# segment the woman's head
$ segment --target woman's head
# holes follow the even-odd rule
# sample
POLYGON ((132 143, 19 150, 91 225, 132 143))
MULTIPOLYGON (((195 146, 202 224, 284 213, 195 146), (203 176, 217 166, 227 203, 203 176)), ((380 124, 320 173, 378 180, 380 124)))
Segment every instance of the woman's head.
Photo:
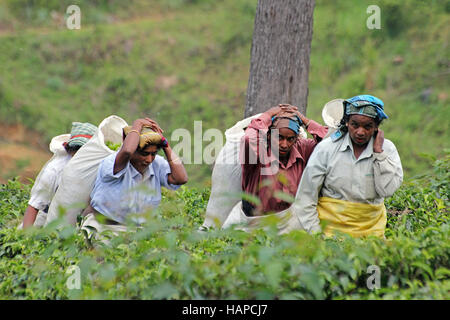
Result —
POLYGON ((346 126, 351 139, 353 143, 359 146, 365 146, 378 129, 379 123, 376 119, 368 116, 358 114, 348 115, 348 121, 346 122, 346 126))
MULTIPOLYGON (((136 150, 132 155, 130 159, 131 164, 139 171, 142 172, 153 162, 159 150, 163 147, 164 141, 162 135, 147 127, 143 127, 141 131, 139 137, 139 142, 138 146, 136 150)), ((123 128, 123 140, 131 132, 132 128, 131 125, 127 127, 123 128)))
POLYGON ((272 118, 272 124, 271 129, 278 129, 278 140, 279 154, 280 158, 286 158, 288 157, 293 146, 296 142, 299 136, 300 128, 302 123, 298 116, 293 114, 284 114, 284 115, 272 118))
POLYGON ((373 96, 369 95, 359 95, 346 100, 343 102, 344 114, 343 118, 341 120, 339 129, 344 132, 348 132, 351 121, 355 126, 355 122, 361 123, 363 125, 369 124, 377 129, 381 122, 388 117, 384 112, 384 103, 379 99, 373 96))
POLYGON ((154 160, 160 148, 160 147, 157 146, 152 144, 148 144, 142 148, 138 147, 136 151, 131 155, 130 162, 139 172, 143 172, 154 160))
POLYGON ((64 144, 64 147, 66 151, 69 155, 74 156, 77 151, 82 147, 80 146, 69 146, 68 144, 64 144))
POLYGON ((77 122, 73 122, 70 137, 68 141, 63 144, 64 147, 67 153, 73 156, 81 147, 89 141, 95 133, 97 129, 97 127, 88 122, 84 123, 77 122))

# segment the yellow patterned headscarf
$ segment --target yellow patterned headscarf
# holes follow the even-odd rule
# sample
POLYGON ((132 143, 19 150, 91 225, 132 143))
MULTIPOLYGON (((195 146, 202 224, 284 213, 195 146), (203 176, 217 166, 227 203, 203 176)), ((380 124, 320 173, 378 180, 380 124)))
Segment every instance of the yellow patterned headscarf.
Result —
MULTIPOLYGON (((163 137, 158 133, 148 127, 143 127, 140 134, 139 147, 140 149, 144 149, 147 145, 154 145, 161 146, 163 142, 163 137)), ((124 139, 132 129, 132 126, 128 126, 123 128, 123 131, 124 139)))

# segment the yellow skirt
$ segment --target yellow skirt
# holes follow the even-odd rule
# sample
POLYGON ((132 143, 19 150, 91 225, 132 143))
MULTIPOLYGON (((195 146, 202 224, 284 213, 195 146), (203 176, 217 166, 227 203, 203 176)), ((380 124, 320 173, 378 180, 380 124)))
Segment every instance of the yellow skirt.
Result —
POLYGON ((383 203, 376 205, 358 203, 335 199, 327 197, 321 197, 318 202, 317 209, 320 220, 326 222, 324 233, 328 236, 332 236, 335 230, 349 234, 355 237, 360 237, 372 235, 383 239, 387 221, 386 209, 383 203))

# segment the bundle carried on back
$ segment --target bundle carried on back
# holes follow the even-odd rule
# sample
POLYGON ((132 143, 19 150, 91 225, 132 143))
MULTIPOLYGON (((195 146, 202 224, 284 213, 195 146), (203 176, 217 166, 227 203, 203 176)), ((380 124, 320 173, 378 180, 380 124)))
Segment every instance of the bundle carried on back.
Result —
POLYGON ((239 155, 241 138, 244 136, 245 130, 253 119, 261 115, 258 114, 240 121, 230 128, 225 132, 226 142, 216 158, 211 180, 211 192, 206 211, 205 221, 202 226, 207 228, 214 227, 221 227, 227 218, 233 208, 241 199, 242 195, 241 178, 242 172, 239 155))
POLYGON ((114 152, 106 144, 107 141, 114 144, 122 144, 122 130, 127 125, 126 121, 117 116, 112 115, 102 121, 99 126, 95 134, 75 155, 69 162, 64 169, 61 178, 61 182, 49 208, 46 225, 59 217, 60 212, 64 212, 64 216, 69 224, 76 225, 77 217, 88 204, 89 198, 95 182, 97 173, 98 167, 103 159, 114 152))

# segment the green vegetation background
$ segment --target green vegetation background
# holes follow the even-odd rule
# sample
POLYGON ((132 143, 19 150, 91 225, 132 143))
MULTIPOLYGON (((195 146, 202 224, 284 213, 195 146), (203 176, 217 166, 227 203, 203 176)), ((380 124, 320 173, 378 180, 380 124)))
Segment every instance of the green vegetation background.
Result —
MULTIPOLYGON (((88 121, 98 125, 107 115, 117 114, 130 123, 137 117, 148 116, 156 119, 168 135, 177 128, 185 128, 193 132, 194 120, 203 120, 203 132, 209 128, 227 129, 243 117, 250 60, 250 51, 256 4, 257 0, 136 0, 122 1, 100 0, 93 1, 71 0, 2 0, 0 6, 0 122, 21 123, 39 131, 47 143, 53 136, 70 131, 71 121, 88 121), (69 4, 78 4, 81 9, 81 30, 67 30, 64 19, 65 11, 69 4)), ((402 1, 382 0, 377 2, 381 9, 381 30, 370 30, 366 28, 367 8, 373 1, 339 1, 317 0, 315 9, 307 116, 322 123, 321 110, 326 102, 335 98, 346 98, 364 92, 383 98, 390 118, 383 126, 387 137, 398 146, 407 179, 431 169, 429 157, 442 156, 449 145, 448 133, 450 117, 448 89, 450 60, 448 46, 450 1, 428 1, 414 0, 402 1)), ((207 165, 188 165, 191 186, 209 185, 211 167, 207 165)))

